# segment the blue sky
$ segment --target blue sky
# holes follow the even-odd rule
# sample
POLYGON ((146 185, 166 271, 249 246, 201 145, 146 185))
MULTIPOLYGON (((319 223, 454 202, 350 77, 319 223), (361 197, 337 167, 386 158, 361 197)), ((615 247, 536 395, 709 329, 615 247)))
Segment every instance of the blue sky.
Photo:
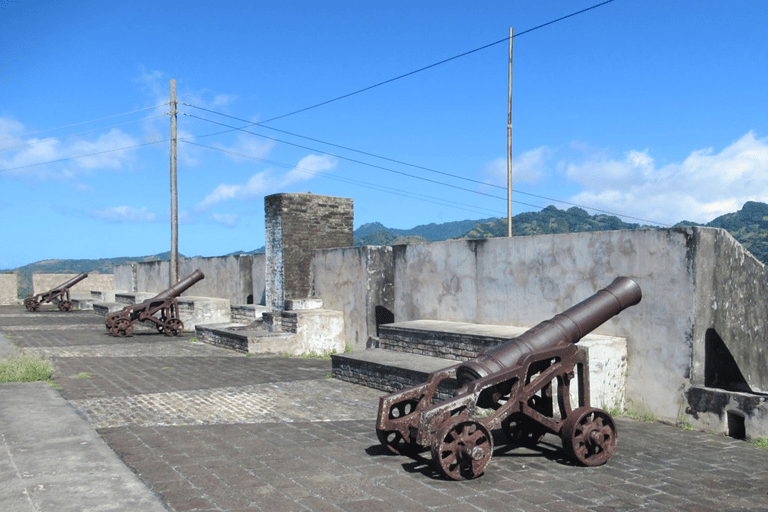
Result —
POLYGON ((616 0, 581 14, 526 33, 522 32, 601 2, 597 0, 542 1, 232 2, 167 1, 73 2, 0 0, 0 270, 46 259, 140 256, 170 250, 169 82, 175 78, 179 103, 178 130, 179 251, 188 256, 212 256, 264 246, 264 195, 282 192, 304 192, 354 198, 356 226, 377 221, 394 228, 506 215, 507 42, 510 26, 520 36, 514 38, 513 124, 514 213, 575 205, 619 215, 627 222, 671 224, 684 220, 707 222, 752 200, 768 202, 768 2, 761 0, 708 1, 616 0), (330 103, 306 109, 499 41, 503 42, 330 103))

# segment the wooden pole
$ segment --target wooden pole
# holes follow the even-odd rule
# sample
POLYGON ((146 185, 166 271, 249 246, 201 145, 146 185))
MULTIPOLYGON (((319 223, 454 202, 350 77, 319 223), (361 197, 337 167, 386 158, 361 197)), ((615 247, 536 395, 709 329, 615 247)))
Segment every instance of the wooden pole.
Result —
POLYGON ((513 61, 513 28, 510 28, 509 35, 509 55, 508 78, 508 114, 507 137, 507 192, 508 196, 507 201, 507 218, 508 222, 507 229, 507 237, 513 237, 512 220, 512 83, 513 61))
POLYGON ((170 263, 170 276, 169 274, 170 285, 173 285, 179 281, 178 252, 178 219, 177 196, 177 114, 176 83, 175 79, 171 79, 170 84, 170 105, 171 127, 170 150, 170 168, 171 190, 171 240, 170 263))

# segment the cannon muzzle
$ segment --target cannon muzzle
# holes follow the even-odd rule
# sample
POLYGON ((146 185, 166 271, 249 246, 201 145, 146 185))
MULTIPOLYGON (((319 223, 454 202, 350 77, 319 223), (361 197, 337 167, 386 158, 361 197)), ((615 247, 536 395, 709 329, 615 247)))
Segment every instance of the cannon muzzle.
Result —
POLYGON ((476 358, 459 366, 456 373, 460 386, 503 370, 515 367, 523 357, 540 350, 578 342, 586 335, 623 310, 640 302, 642 295, 639 285, 628 277, 619 277, 608 286, 587 299, 550 319, 541 323, 508 342, 488 350, 476 358))
POLYGON ((83 272, 55 288, 51 291, 64 290, 72 287, 76 284, 88 277, 88 273, 83 272))
POLYGON ((180 296, 185 291, 204 278, 204 274, 201 270, 197 269, 193 273, 162 292, 150 300, 154 301, 168 299, 180 296))

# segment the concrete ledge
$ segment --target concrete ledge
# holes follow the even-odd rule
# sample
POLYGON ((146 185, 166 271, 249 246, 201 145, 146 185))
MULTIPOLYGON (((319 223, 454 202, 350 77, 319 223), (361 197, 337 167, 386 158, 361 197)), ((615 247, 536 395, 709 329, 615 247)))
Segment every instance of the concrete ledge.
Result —
POLYGON ((94 302, 92 306, 93 313, 98 315, 105 316, 109 313, 120 311, 127 305, 123 303, 111 302, 94 302))
POLYGON ((315 309, 321 309, 323 306, 323 302, 321 298, 303 298, 301 299, 286 299, 284 302, 284 307, 286 311, 310 310, 315 309))
POLYGON ((745 438, 768 437, 768 394, 749 393, 697 386, 692 386, 684 392, 688 405, 684 412, 685 416, 695 429, 720 433, 738 438, 745 438))
POLYGON ((103 290, 105 291, 97 290, 91 290, 90 293, 92 299, 96 302, 115 302, 115 294, 118 293, 114 290, 103 290))
POLYGON ((288 333, 281 333, 269 332, 258 329, 251 329, 245 325, 228 322, 195 326, 196 337, 201 341, 209 344, 245 353, 274 354, 291 353, 290 343, 295 335, 288 333))
POLYGON ((337 311, 319 309, 296 312, 273 312, 264 316, 271 319, 271 323, 264 322, 264 328, 255 328, 251 325, 246 325, 231 323, 222 323, 197 325, 196 330, 197 336, 201 341, 239 351, 263 354, 284 354, 299 355, 335 353, 343 352, 345 348, 343 314, 337 311), (283 321, 286 317, 290 329, 283 329, 283 321))
MULTIPOLYGON (((429 374, 457 363, 434 357, 394 352, 383 349, 369 349, 350 353, 332 355, 332 376, 337 379, 384 391, 391 392, 425 382, 429 374)), ((457 386, 455 379, 450 379, 439 386, 438 395, 441 399, 452 395, 457 386)))
POLYGON ((115 297, 114 301, 126 305, 130 305, 140 303, 147 299, 154 298, 157 294, 144 292, 115 292, 115 297))
POLYGON ((230 316, 231 322, 241 324, 249 324, 256 321, 261 321, 263 313, 271 310, 267 306, 250 304, 245 305, 231 305, 230 310, 230 316))
POLYGON ((179 316, 184 323, 190 327, 201 324, 230 322, 231 318, 230 311, 230 303, 229 299, 189 296, 182 296, 177 299, 179 307, 179 316))

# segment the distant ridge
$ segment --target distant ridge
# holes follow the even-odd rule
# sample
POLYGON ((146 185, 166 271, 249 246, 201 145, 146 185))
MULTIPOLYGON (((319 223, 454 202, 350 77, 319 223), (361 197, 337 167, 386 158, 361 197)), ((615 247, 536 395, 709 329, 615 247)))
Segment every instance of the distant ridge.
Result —
MULTIPOLYGON (((488 218, 484 219, 456 221, 439 224, 431 223, 408 229, 389 228, 378 222, 364 224, 354 231, 355 245, 391 245, 440 241, 454 239, 480 239, 506 236, 507 219, 488 218)), ((562 211, 554 206, 549 206, 538 212, 525 212, 513 217, 514 236, 616 230, 657 229, 653 226, 624 222, 616 216, 602 214, 592 215, 577 206, 562 211)), ((674 227, 699 226, 722 228, 726 230, 759 260, 768 265, 768 204, 749 200, 739 211, 722 215, 706 224, 699 224, 687 221, 678 222, 674 227)), ((100 259, 44 260, 13 269, 0 272, 17 272, 19 276, 20 298, 31 292, 31 274, 36 273, 78 273, 82 272, 111 273, 114 267, 128 262, 159 261, 169 260, 169 251, 149 256, 105 258, 100 259)), ((264 247, 249 252, 237 251, 224 256, 264 253, 264 247)))

